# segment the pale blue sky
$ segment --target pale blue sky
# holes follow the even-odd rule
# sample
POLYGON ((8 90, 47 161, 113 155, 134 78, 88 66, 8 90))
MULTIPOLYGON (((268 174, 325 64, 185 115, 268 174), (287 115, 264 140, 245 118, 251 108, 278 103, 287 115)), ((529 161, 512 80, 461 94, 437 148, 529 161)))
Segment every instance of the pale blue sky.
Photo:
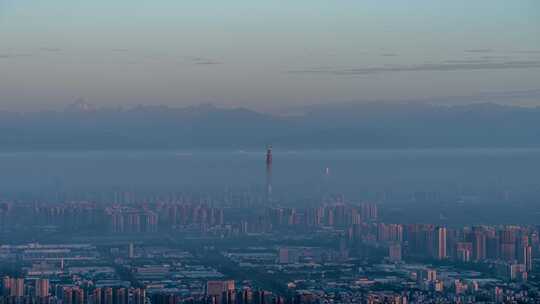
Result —
MULTIPOLYGON (((492 98, 518 104, 540 104, 540 2, 536 0, 454 0, 450 1, 424 0, 365 1, 359 0, 237 0, 223 1, 147 0, 91 0, 0 0, 0 109, 32 109, 57 108, 81 98, 98 105, 165 104, 178 106, 206 102, 229 106, 246 106, 258 109, 274 109, 281 106, 359 100, 386 99, 395 100, 469 96, 484 100, 488 96, 513 96, 492 98)), ((466 102, 468 98, 456 98, 456 102, 466 102)))

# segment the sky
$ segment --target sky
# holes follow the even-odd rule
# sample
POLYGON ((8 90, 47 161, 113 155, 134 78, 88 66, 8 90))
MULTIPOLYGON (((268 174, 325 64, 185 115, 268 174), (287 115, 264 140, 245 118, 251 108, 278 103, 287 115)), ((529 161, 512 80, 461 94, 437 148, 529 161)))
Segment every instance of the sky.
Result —
POLYGON ((36 110, 61 108, 80 99, 99 106, 167 105, 180 106, 208 103, 224 106, 241 106, 263 111, 312 104, 381 100, 410 101, 419 100, 446 103, 489 101, 521 105, 540 105, 540 2, 536 0, 451 0, 390 0, 232 0, 226 1, 188 0, 0 0, 0 110, 36 110))

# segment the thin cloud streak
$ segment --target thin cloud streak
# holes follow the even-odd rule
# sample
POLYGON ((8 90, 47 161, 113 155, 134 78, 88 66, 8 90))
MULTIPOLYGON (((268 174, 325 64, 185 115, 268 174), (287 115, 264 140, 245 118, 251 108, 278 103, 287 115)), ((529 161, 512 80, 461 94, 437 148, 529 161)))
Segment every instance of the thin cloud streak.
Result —
POLYGON ((16 58, 29 57, 33 56, 33 54, 27 53, 22 53, 18 54, 16 53, 12 54, 8 53, 9 54, 0 54, 0 59, 7 59, 16 58))
POLYGON ((287 73, 296 74, 316 74, 341 75, 345 76, 354 75, 366 75, 383 73, 406 72, 428 72, 432 71, 436 72, 457 71, 486 70, 524 69, 533 69, 540 68, 540 61, 511 61, 495 63, 496 62, 458 62, 440 63, 432 64, 432 63, 416 65, 391 66, 373 67, 345 68, 330 68, 332 69, 319 68, 299 70, 291 70, 287 73))
POLYGON ((45 52, 49 52, 51 53, 56 52, 60 52, 63 50, 59 48, 45 47, 43 47, 39 49, 40 51, 45 52))
POLYGON ((199 57, 188 57, 188 60, 194 64, 197 65, 216 65, 223 64, 223 62, 209 58, 199 57))
POLYGON ((494 51, 491 49, 467 49, 469 50, 465 50, 465 52, 470 53, 490 53, 494 51))
POLYGON ((199 62, 194 63, 197 65, 216 65, 223 64, 222 62, 214 61, 201 61, 199 62))
POLYGON ((516 53, 525 54, 540 54, 540 50, 524 50, 520 51, 516 51, 516 53))

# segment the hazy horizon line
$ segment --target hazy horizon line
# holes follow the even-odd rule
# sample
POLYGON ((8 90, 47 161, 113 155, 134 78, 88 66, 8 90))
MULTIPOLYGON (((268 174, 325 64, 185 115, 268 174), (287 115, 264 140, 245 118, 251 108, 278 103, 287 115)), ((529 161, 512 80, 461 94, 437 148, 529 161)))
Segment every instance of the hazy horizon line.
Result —
POLYGON ((523 108, 536 108, 540 107, 540 89, 532 89, 524 90, 501 91, 493 92, 484 92, 474 95, 437 96, 431 97, 397 99, 398 98, 374 99, 366 99, 330 101, 316 101, 299 105, 289 101, 277 102, 271 106, 256 106, 239 103, 233 104, 216 101, 185 103, 164 102, 155 104, 151 103, 123 104, 110 104, 107 102, 89 102, 82 98, 76 98, 71 102, 61 102, 55 105, 50 105, 43 107, 25 107, 17 109, 10 107, 0 107, 0 112, 21 113, 60 112, 69 111, 71 107, 83 104, 89 106, 91 111, 115 110, 124 111, 133 110, 139 108, 166 108, 175 110, 179 109, 200 108, 206 107, 226 110, 243 109, 266 114, 282 114, 283 112, 299 110, 303 109, 350 105, 391 104, 400 105, 408 104, 415 105, 429 105, 437 107, 447 107, 471 105, 486 104, 523 108), (526 98, 537 100, 537 103, 533 102, 515 101, 526 98))

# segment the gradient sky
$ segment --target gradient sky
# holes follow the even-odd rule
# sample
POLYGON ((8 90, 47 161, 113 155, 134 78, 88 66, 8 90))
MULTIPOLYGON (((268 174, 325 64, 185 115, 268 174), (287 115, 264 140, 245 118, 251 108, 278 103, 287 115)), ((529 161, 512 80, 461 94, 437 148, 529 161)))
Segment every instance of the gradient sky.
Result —
POLYGON ((443 102, 497 101, 517 104, 540 105, 540 0, 459 0, 445 1, 423 0, 233 0, 227 1, 187 0, 0 0, 0 109, 35 109, 60 108, 80 98, 94 104, 107 106, 149 104, 188 105, 207 102, 229 106, 244 106, 264 110, 285 106, 358 100, 431 100, 443 102))

